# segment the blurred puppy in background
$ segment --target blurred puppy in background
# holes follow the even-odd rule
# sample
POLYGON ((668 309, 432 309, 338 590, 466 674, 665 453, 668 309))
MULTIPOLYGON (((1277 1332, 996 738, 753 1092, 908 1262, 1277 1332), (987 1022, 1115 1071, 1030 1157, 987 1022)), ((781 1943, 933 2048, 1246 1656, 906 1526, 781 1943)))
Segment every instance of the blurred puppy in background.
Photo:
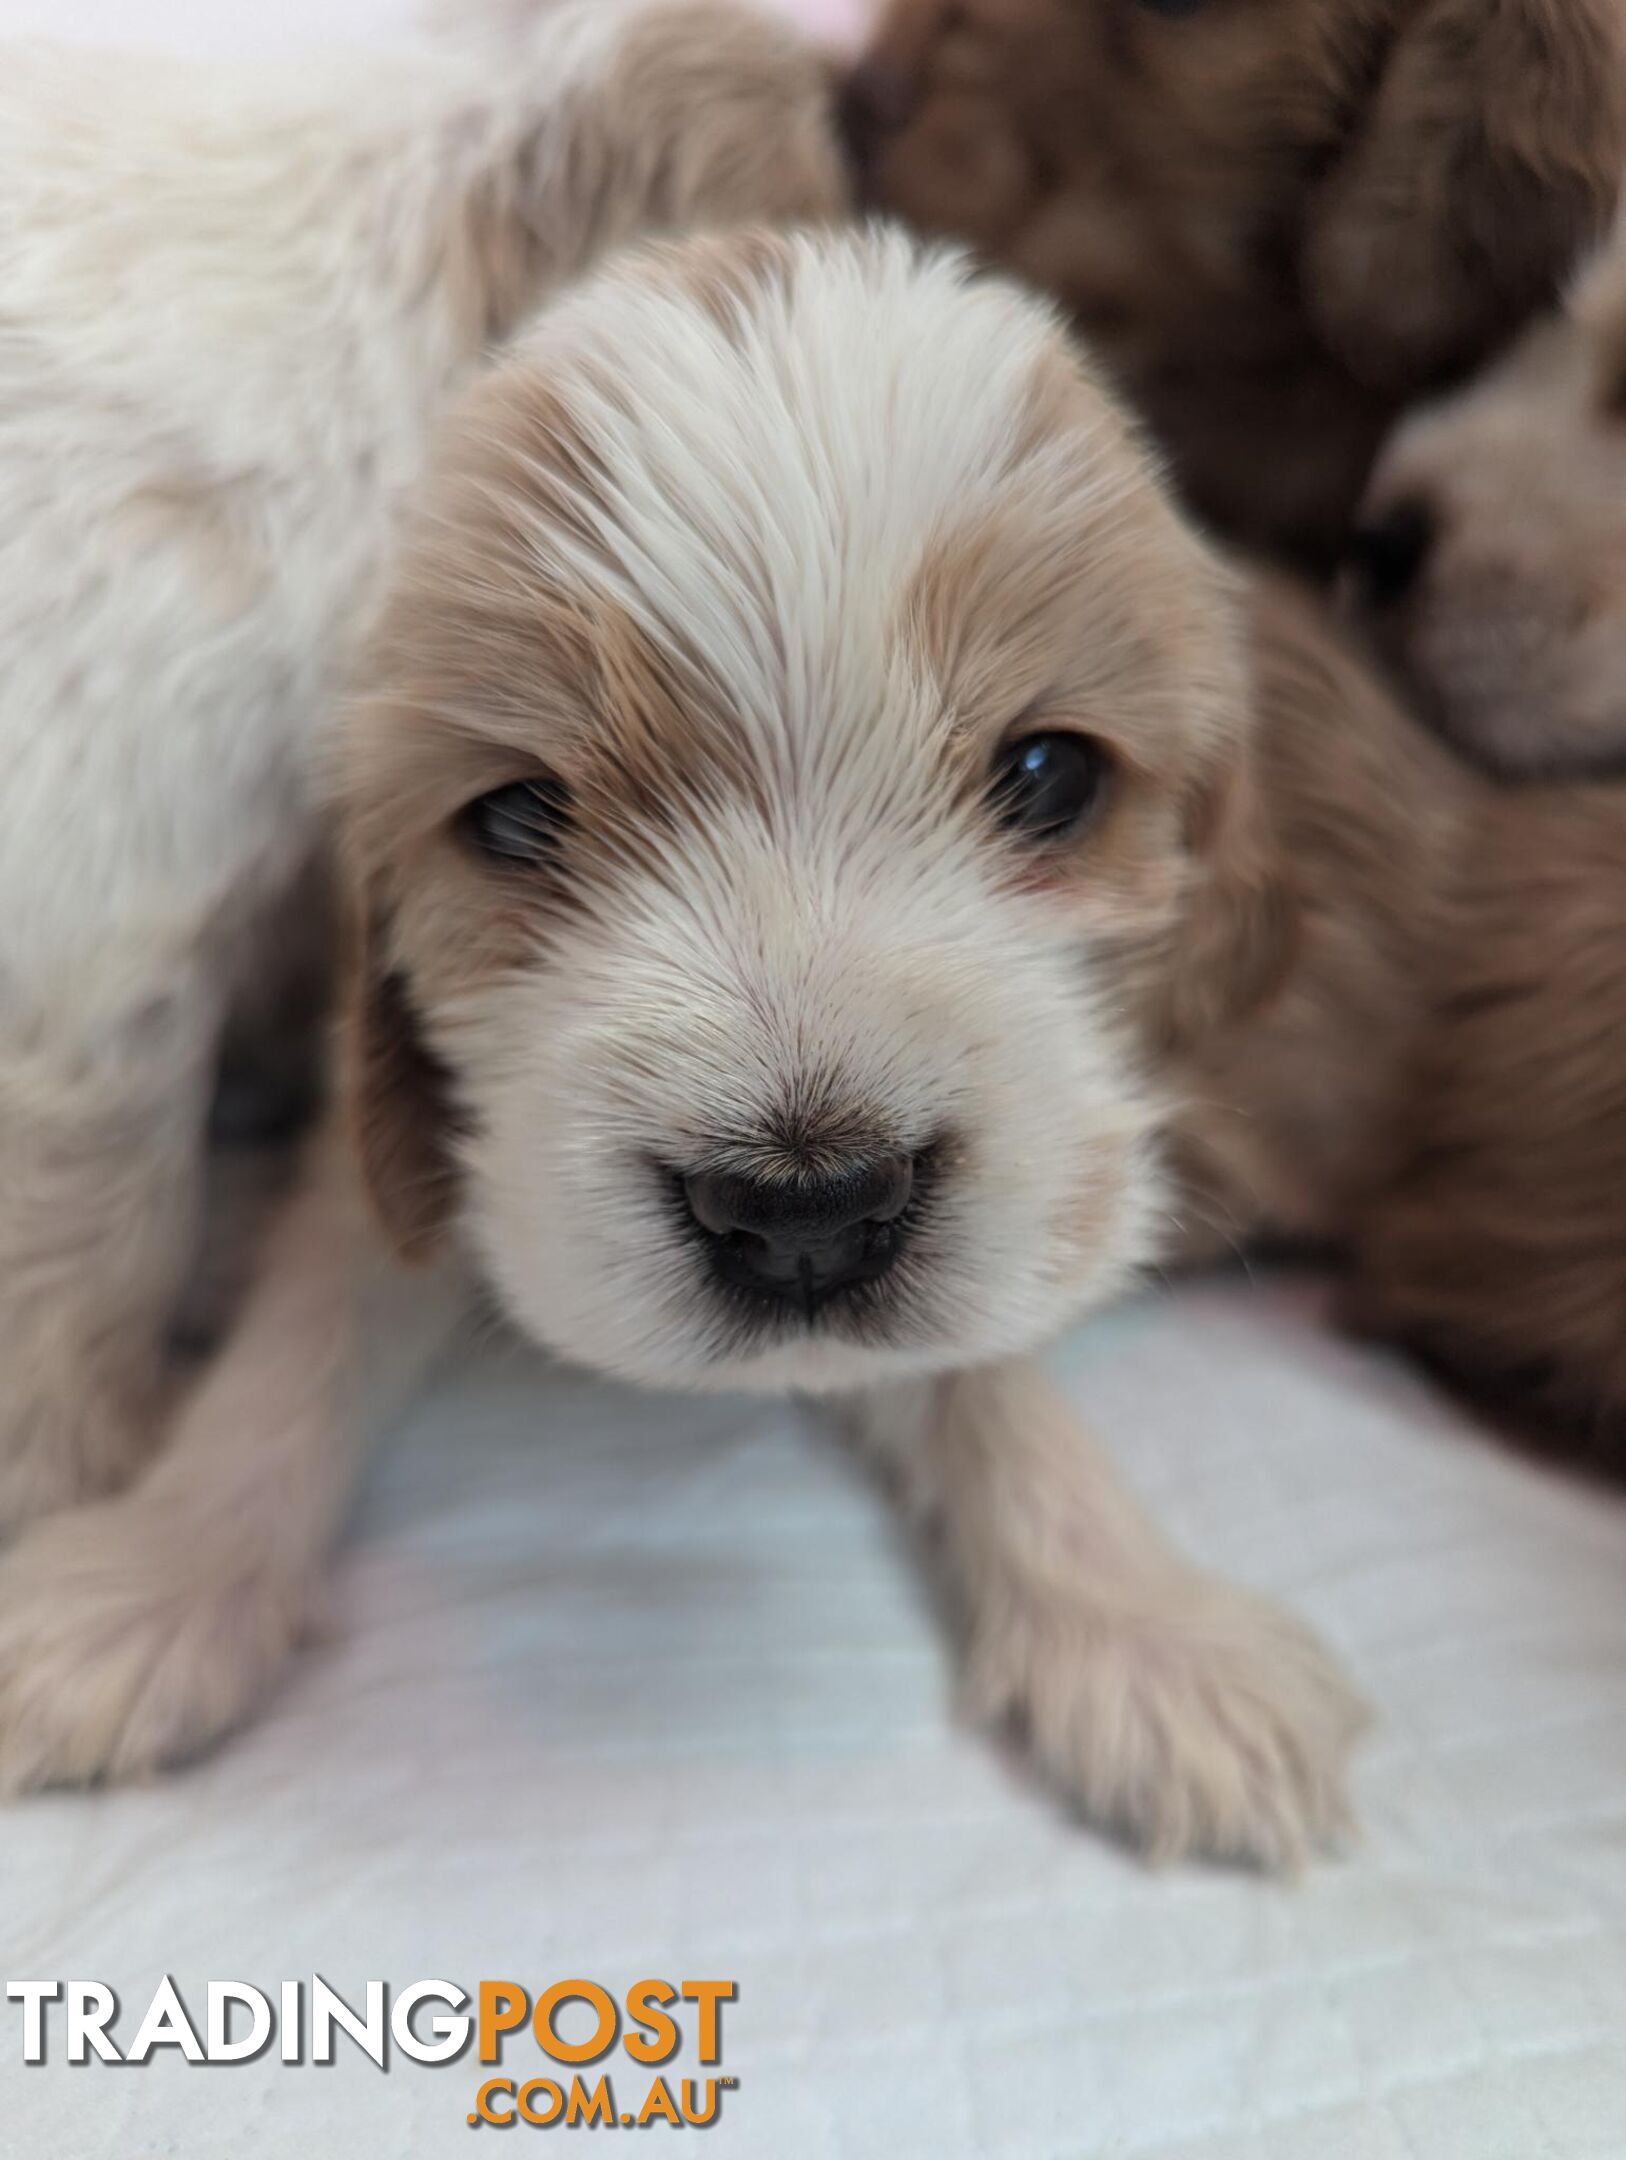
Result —
POLYGON ((1358 1217, 1350 1316, 1364 1328, 1403 1341, 1505 1423, 1618 1477, 1626 1463, 1626 781, 1503 790, 1490 801, 1433 972, 1435 1009, 1403 1107, 1395 1173, 1358 1217))
POLYGON ((1461 391, 1408 417, 1386 446, 1373 478, 1352 551, 1349 590, 1358 614, 1425 713, 1460 751, 1511 778, 1626 771, 1626 217, 1576 280, 1563 310, 1529 329, 1501 362, 1461 391))
POLYGON ((1440 972, 1437 1018, 1407 1110, 1402 1165, 1362 1230, 1355 1314, 1368 1326, 1403 1337, 1491 1406, 1618 1470, 1626 1441, 1626 223, 1620 224, 1577 282, 1562 313, 1534 327, 1482 380, 1405 420, 1380 458, 1353 555, 1349 595, 1417 707, 1455 749, 1507 783, 1470 865, 1440 972), (1551 784, 1595 774, 1591 788, 1551 784))
POLYGON ((162 1334, 191 1250, 210 1074, 233 1001, 267 964, 267 923, 314 846, 311 762, 437 416, 461 376, 548 291, 603 249, 649 228, 834 211, 843 199, 823 66, 788 28, 710 0, 641 5, 505 6, 458 50, 357 54, 279 74, 17 45, 0 69, 0 761, 0 1530, 117 1485, 140 1456, 157 1412, 162 1334))
POLYGON ((1582 246, 1605 222, 1626 160, 1626 58, 1616 0, 1029 0, 894 0, 847 92, 848 118, 874 200, 929 231, 959 236, 1058 295, 1074 311, 1171 454, 1190 503, 1223 533, 1325 570, 1334 561, 1378 444, 1399 411, 1430 387, 1470 369, 1553 296, 1582 246))

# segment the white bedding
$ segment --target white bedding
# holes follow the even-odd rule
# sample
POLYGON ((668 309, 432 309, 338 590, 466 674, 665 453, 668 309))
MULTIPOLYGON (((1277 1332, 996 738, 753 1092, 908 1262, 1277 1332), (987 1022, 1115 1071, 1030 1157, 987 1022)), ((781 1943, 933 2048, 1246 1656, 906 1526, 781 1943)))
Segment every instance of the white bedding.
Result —
MULTIPOLYGON (((1064 1820, 982 1741, 954 1728, 940 1639, 875 1498, 811 1423, 779 1406, 639 1399, 493 1348, 447 1377, 381 1462, 339 1581, 332 1644, 303 1663, 260 1725, 209 1763, 152 1791, 35 1800, 0 1815, 0 1977, 98 1977, 120 1990, 124 2042, 164 1972, 197 2010, 210 1977, 274 1984, 319 1973, 357 2000, 365 1980, 593 1977, 617 1991, 643 1975, 732 1977, 722 2068, 738 2080, 702 2150, 763 2160, 879 2155, 961 2160, 1619 2160, 1626 2151, 1626 1507, 1498 1452, 1402 1370, 1327 1335, 1314 1285, 1219 1280, 1125 1308, 1059 1354, 1066 1379, 1167 1522, 1209 1563, 1293 1602, 1339 1644, 1382 1714, 1358 1769, 1365 1847, 1290 1888, 1200 1869, 1158 1876, 1064 1820)), ((477 2065, 374 2067, 344 2042, 334 2067, 189 2067, 170 2049, 145 2068, 104 2066, 21 2066, 18 2010, 0 2003, 0 2160, 427 2160, 467 2152, 477 2065)), ((3 0, 0 23, 269 47, 390 18, 393 0, 300 0, 258 10, 217 0, 3 0)))
MULTIPOLYGON (((616 1992, 644 1975, 733 1978, 722 2068, 739 2079, 703 2149, 721 2154, 1062 2160, 1617 2160, 1626 2149, 1626 1507, 1498 1452, 1401 1371, 1327 1335, 1314 1286, 1222 1280, 1133 1304, 1062 1351, 1060 1368, 1164 1518, 1206 1559, 1307 1611, 1348 1657, 1383 1717, 1359 1767, 1364 1849, 1288 1888, 1198 1868, 1156 1875, 1066 1821, 952 1718, 940 1641, 870 1491, 812 1423, 778 1406, 637 1398, 494 1348, 449 1376, 383 1460, 342 1573, 332 1645, 303 1664, 262 1724, 209 1763, 154 1791, 32 1800, 0 1819, 0 1965, 7 1976, 96 1976, 120 1990, 125 2043, 164 1971, 200 2016, 205 1981, 323 1976, 356 2001, 366 1980, 594 1977, 616 1992)), ((334 2067, 65 2066, 21 2067, 14 2010, 0 2052, 0 2153, 8 2160, 283 2160, 463 2153, 479 2070, 399 2061, 383 2075, 346 2042, 334 2067)))

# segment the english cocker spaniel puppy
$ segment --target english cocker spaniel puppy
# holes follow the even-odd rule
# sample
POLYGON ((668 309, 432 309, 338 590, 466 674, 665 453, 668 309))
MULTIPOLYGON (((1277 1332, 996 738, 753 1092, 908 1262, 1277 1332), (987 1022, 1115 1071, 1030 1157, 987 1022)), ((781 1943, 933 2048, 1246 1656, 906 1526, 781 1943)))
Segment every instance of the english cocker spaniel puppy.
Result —
POLYGON ((1064 299, 1159 433, 1192 504, 1224 533, 1324 570, 1334 562, 1375 450, 1400 409, 1443 379, 1470 370, 1556 292, 1578 250, 1605 222, 1626 163, 1626 50, 1615 0, 891 0, 846 95, 849 122, 874 201, 929 231, 960 237, 1064 299))
POLYGON ((788 28, 714 0, 527 2, 482 20, 486 35, 394 55, 370 51, 277 73, 12 44, 0 66, 0 799, 0 1532, 119 1485, 140 1459, 160 1416, 161 1339, 191 1253, 210 1079, 228 1014, 265 965, 265 927, 316 842, 312 767, 435 423, 459 383, 546 293, 608 246, 653 229, 834 212, 844 197, 823 65, 788 28))
POLYGON ((1170 507, 1139 437, 1046 304, 889 231, 820 237, 754 232, 628 254, 556 301, 457 407, 403 546, 345 732, 338 789, 350 926, 342 1095, 348 1132, 317 1149, 238 1330, 150 1473, 128 1495, 42 1522, 0 1562, 0 1783, 134 1775, 203 1746, 255 1705, 310 1622, 366 1431, 482 1285, 524 1332, 572 1359, 656 1385, 798 1389, 829 1397, 893 1477, 951 1592, 971 1703, 1022 1733, 1038 1766, 1072 1802, 1164 1855, 1198 1850, 1286 1866, 1339 1833, 1359 1703, 1334 1661, 1296 1621, 1172 1549, 1044 1378, 1035 1353, 1158 1255, 1193 1253, 1255 1227, 1328 1238, 1380 1179, 1428 1000, 1419 990, 1484 786, 1385 697, 1311 605, 1230 571, 1170 507))
POLYGON ((1351 551, 1349 592, 1357 611, 1423 711, 1460 751, 1511 779, 1626 772, 1626 222, 1624 217, 1576 280, 1563 308, 1530 328, 1501 361, 1463 389, 1406 417, 1380 456, 1351 551))
POLYGON ((1435 1365, 1523 1429, 1619 1472, 1626 1445, 1626 739, 1626 224, 1618 224, 1557 314, 1531 328, 1500 363, 1464 390, 1407 418, 1381 455, 1352 555, 1349 596, 1418 710, 1452 747, 1503 784, 1466 877, 1437 976, 1437 1014, 1406 1110, 1398 1172, 1362 1221, 1353 1312, 1364 1324, 1406 1339, 1435 1365))

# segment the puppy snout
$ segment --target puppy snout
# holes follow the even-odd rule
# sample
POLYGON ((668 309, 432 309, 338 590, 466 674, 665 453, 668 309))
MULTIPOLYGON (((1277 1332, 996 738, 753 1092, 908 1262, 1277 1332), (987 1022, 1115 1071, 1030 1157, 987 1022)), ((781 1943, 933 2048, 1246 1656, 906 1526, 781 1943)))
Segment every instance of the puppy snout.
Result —
POLYGON ((1367 606, 1378 610, 1403 601, 1418 580, 1436 538, 1437 518, 1429 504, 1420 496, 1408 496, 1395 501, 1357 526, 1348 541, 1348 558, 1358 598, 1367 606))
POLYGON ((908 124, 917 101, 918 86, 910 71, 894 60, 875 56, 856 64, 838 90, 836 105, 837 128, 854 175, 861 188, 870 179, 876 157, 887 139, 908 124))
POLYGON ((781 1177, 709 1170, 680 1178, 684 1207, 720 1278, 737 1288, 810 1311, 837 1290, 878 1279, 891 1267, 905 1239, 907 1213, 917 1185, 918 1159, 904 1154, 855 1158, 799 1176, 781 1177))

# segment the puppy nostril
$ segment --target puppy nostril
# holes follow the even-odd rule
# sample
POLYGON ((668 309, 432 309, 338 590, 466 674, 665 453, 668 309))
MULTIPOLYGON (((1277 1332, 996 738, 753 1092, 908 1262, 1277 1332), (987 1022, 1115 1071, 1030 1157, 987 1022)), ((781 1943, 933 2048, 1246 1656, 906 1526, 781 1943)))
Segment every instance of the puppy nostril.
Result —
POLYGON ((1396 501, 1376 517, 1360 524, 1350 536, 1347 553, 1362 596, 1369 605, 1379 607, 1399 601, 1415 583, 1433 544, 1437 530, 1434 513, 1422 498, 1408 497, 1396 501))
POLYGON ((687 1214, 705 1239, 711 1260, 724 1279, 739 1287, 808 1305, 836 1288, 878 1278, 892 1264, 903 1241, 905 1216, 916 1189, 916 1159, 901 1155, 857 1160, 816 1174, 788 1178, 726 1172, 700 1172, 678 1178, 687 1214))

